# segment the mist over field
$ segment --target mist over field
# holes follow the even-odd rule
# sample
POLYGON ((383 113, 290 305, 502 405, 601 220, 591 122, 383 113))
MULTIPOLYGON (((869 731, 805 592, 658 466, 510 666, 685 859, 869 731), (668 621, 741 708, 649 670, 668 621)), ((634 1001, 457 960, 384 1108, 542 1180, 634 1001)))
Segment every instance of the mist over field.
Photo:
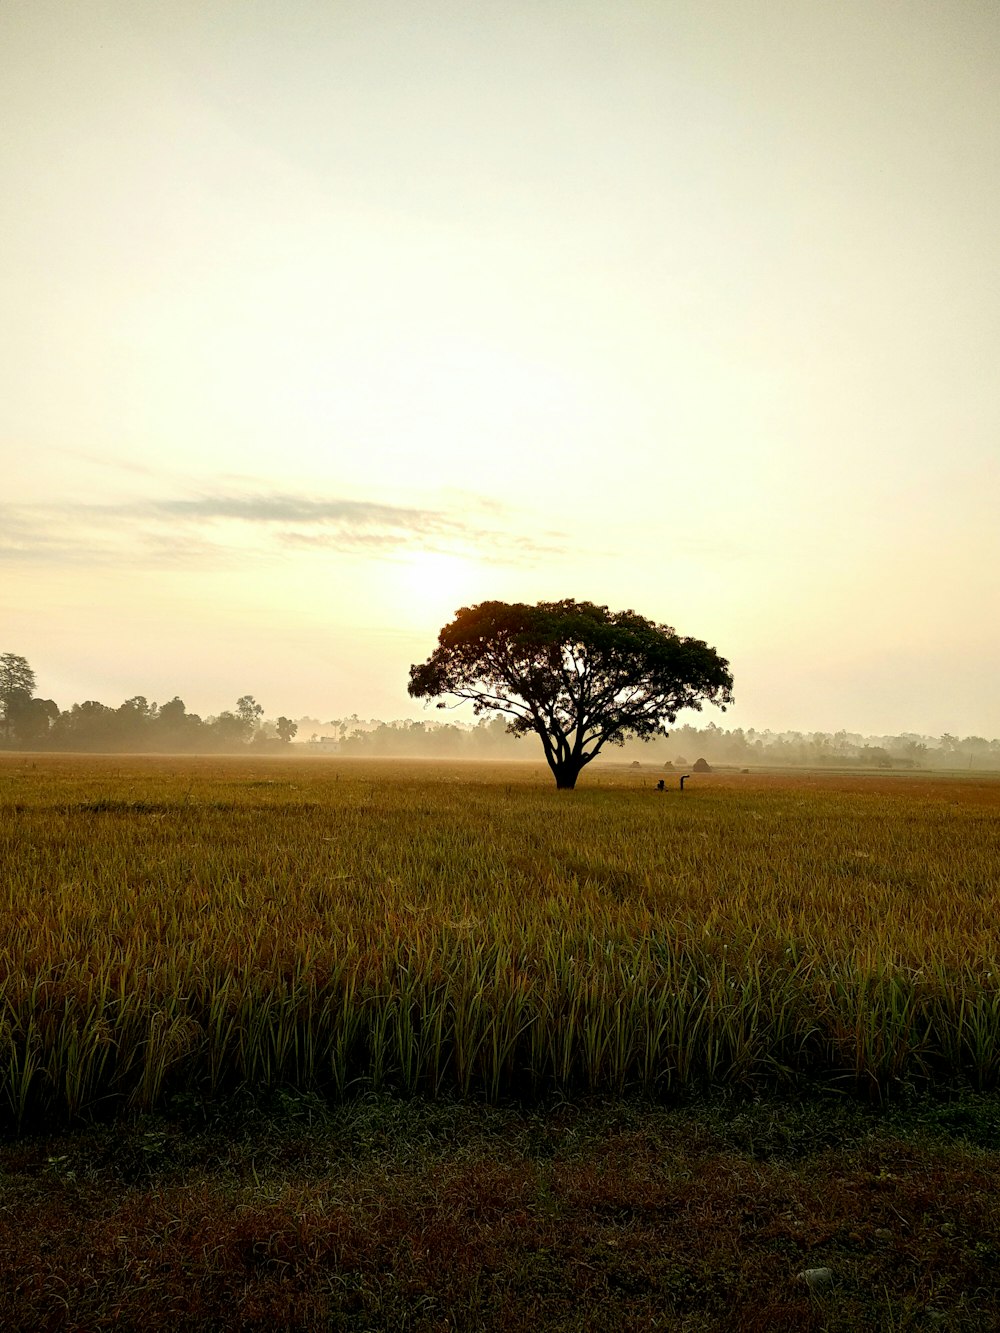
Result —
MULTIPOLYGON (((469 721, 470 708, 462 708, 463 718, 452 718, 455 708, 435 709, 429 718, 386 721, 352 714, 341 718, 269 716, 253 695, 241 695, 232 708, 205 718, 189 711, 179 695, 161 705, 136 695, 116 707, 91 700, 60 710, 54 701, 35 694, 36 676, 26 658, 12 652, 0 654, 0 749, 53 752, 296 755, 354 758, 539 760, 542 756, 536 737, 510 735, 507 716, 495 711, 469 721)), ((842 731, 836 733, 757 730, 687 720, 646 739, 631 737, 604 750, 597 763, 683 769, 701 763, 726 767, 796 767, 1000 771, 1000 740, 982 736, 873 735, 842 731)))
MULTIPOLYGON (((113 707, 92 700, 62 711, 35 706, 25 716, 0 704, 0 750, 47 752, 291 755, 312 757, 542 761, 537 737, 509 735, 505 718, 496 715, 472 721, 404 718, 388 722, 355 714, 337 719, 269 717, 252 696, 243 696, 232 709, 204 719, 188 711, 179 697, 159 706, 140 696, 113 707)), ((866 735, 855 732, 821 733, 777 732, 727 727, 695 718, 647 741, 632 739, 604 749, 596 764, 686 770, 702 759, 714 767, 799 767, 921 770, 1000 771, 1000 740, 974 736, 866 735)))

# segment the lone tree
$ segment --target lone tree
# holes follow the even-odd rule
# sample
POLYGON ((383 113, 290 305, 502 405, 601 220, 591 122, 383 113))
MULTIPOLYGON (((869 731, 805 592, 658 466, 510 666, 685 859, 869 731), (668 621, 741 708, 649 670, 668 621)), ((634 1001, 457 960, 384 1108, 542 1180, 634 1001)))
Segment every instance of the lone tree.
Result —
POLYGON ((652 622, 629 610, 611 613, 607 607, 570 599, 533 605, 487 602, 458 610, 454 621, 440 631, 438 646, 424 664, 410 666, 410 696, 439 699, 438 707, 447 707, 443 694, 472 702, 475 713, 496 712, 508 715, 508 731, 516 735, 536 732, 559 789, 573 789, 581 770, 608 744, 622 745, 627 736, 648 737, 674 721, 681 708, 701 709, 704 700, 724 706, 732 701, 732 678, 727 662, 701 640, 678 636, 672 628, 652 622))

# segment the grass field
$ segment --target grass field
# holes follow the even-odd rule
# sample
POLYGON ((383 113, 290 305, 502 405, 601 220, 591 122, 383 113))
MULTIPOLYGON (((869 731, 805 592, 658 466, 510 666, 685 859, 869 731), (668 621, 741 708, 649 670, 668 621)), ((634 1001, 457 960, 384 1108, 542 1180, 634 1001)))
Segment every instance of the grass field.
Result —
POLYGON ((903 1085, 958 1079, 990 1089, 1000 1077, 1000 780, 883 777, 708 775, 684 791, 655 792, 653 770, 597 768, 576 793, 557 793, 542 765, 404 765, 382 762, 7 757, 0 764, 0 896, 5 924, 0 955, 0 1115, 11 1125, 151 1108, 178 1090, 212 1098, 242 1087, 288 1087, 338 1097, 362 1089, 527 1099, 557 1091, 668 1094, 694 1086, 785 1087, 807 1077, 884 1098, 903 1085))
POLYGON ((997 910, 1000 881, 1000 780, 714 774, 660 795, 653 769, 594 768, 576 793, 556 793, 543 766, 4 756, 0 761, 0 889, 2 906, 0 1060, 0 1322, 5 1329, 695 1330, 1000 1328, 1000 1258, 997 910), (829 1266, 830 1284, 811 1290, 796 1273, 829 1266))

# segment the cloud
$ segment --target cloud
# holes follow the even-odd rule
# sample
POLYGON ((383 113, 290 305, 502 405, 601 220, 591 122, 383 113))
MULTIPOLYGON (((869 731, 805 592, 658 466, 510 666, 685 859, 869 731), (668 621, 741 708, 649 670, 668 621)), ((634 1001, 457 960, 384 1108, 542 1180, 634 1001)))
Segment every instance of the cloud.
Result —
POLYGON ((520 532, 510 518, 488 502, 460 507, 414 507, 373 501, 265 490, 223 491, 101 504, 75 502, 49 505, 0 505, 0 561, 101 564, 128 560, 141 565, 226 565, 237 557, 242 560, 306 551, 352 552, 388 556, 415 549, 479 554, 511 565, 558 554, 566 547, 557 534, 530 535, 520 532))
POLYGON ((304 496, 277 493, 252 495, 205 495, 193 498, 158 501, 149 506, 156 512, 182 519, 231 519, 249 523, 327 525, 357 529, 379 529, 403 531, 425 530, 449 523, 440 513, 432 510, 401 507, 378 503, 331 498, 319 499, 304 496))

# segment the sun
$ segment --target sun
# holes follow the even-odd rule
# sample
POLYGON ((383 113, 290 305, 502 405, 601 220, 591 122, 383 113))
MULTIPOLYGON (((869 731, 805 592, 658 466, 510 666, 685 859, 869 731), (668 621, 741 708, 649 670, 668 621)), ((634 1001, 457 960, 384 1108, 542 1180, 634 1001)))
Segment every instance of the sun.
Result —
POLYGON ((478 561, 457 553, 422 549, 404 553, 396 563, 399 591, 411 616, 423 623, 429 618, 439 620, 442 624, 451 619, 458 607, 482 600, 486 597, 483 585, 485 572, 478 561))

